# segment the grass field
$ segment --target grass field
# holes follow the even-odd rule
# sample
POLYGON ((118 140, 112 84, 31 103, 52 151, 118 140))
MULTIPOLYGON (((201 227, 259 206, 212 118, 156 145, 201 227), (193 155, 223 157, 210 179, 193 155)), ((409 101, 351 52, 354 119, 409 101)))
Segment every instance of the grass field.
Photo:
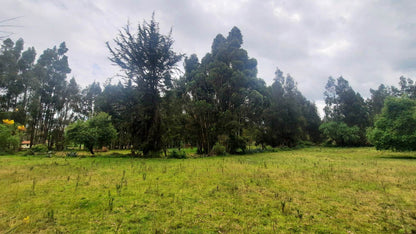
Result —
POLYGON ((416 232, 416 153, 398 153, 386 151, 377 151, 371 148, 309 148, 298 150, 240 156, 213 157, 181 160, 177 159, 140 159, 105 155, 94 157, 74 158, 34 156, 0 156, 0 233, 55 232, 83 233, 132 232, 147 233, 182 232, 193 233, 239 233, 243 232, 268 233, 302 232, 307 233, 407 233, 416 232))

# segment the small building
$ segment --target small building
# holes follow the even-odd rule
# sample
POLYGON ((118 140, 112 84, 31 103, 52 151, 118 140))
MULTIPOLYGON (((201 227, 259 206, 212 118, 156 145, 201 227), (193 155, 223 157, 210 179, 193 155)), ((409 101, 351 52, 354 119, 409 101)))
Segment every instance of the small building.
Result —
POLYGON ((30 141, 22 141, 21 144, 21 148, 24 149, 29 149, 30 147, 30 141))

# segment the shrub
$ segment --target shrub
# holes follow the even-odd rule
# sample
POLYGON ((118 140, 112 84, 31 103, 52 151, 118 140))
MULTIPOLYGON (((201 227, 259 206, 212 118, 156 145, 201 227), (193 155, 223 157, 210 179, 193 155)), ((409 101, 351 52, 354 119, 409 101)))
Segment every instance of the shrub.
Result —
POLYGON ((32 149, 28 149, 24 154, 26 156, 36 155, 35 154, 35 153, 32 149))
POLYGON ((182 159, 186 158, 186 152, 184 151, 178 151, 174 150, 170 152, 168 156, 168 158, 173 158, 182 159))
POLYGON ((33 151, 35 153, 44 153, 48 152, 48 147, 46 145, 42 144, 39 144, 32 146, 31 151, 33 151))
POLYGON ((327 139, 327 144, 329 145, 334 144, 337 146, 356 146, 360 144, 360 129, 356 126, 349 127, 348 125, 343 122, 339 122, 331 121, 332 122, 327 122, 322 124, 319 128, 319 129, 327 139))
POLYGON ((211 152, 212 155, 225 155, 226 153, 226 147, 222 145, 217 142, 212 149, 211 152))

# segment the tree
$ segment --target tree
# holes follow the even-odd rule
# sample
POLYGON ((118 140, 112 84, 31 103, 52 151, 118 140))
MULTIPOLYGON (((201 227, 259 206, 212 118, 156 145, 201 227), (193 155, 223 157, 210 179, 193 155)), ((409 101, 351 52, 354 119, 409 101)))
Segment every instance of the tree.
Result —
POLYGON ((84 118, 88 118, 89 116, 93 116, 94 114, 96 102, 97 97, 102 93, 101 86, 100 88, 100 83, 95 81, 90 85, 89 85, 83 90, 82 91, 82 106, 81 111, 84 117, 84 118))
POLYGON ((202 154, 209 154, 217 139, 216 122, 218 119, 218 113, 215 108, 215 91, 213 85, 207 78, 208 71, 209 67, 207 65, 211 59, 210 54, 207 54, 200 64, 196 55, 191 55, 191 57, 185 59, 185 72, 183 82, 184 87, 185 85, 185 91, 183 95, 183 99, 186 104, 184 110, 188 117, 187 132, 193 139, 192 143, 197 145, 197 153, 202 154))
POLYGON ((33 69, 36 53, 33 47, 29 48, 22 53, 24 44, 23 39, 18 39, 15 43, 11 39, 4 40, 0 50, 0 111, 2 112, 0 115, 4 118, 11 118, 23 124, 27 123, 26 115, 30 90, 30 86, 33 81, 33 69))
POLYGON ((360 137, 360 141, 362 145, 366 144, 365 131, 368 126, 370 126, 369 115, 367 106, 360 94, 355 92, 344 78, 340 76, 336 81, 333 77, 329 77, 324 93, 325 97, 325 101, 326 105, 324 109, 325 113, 324 122, 329 122, 333 121, 338 123, 343 122, 349 127, 357 126, 360 131, 359 135, 360 137))
POLYGON ((370 142, 372 144, 378 149, 390 149, 400 151, 416 150, 416 101, 405 97, 400 98, 388 97, 385 102, 381 113, 376 120, 374 128, 369 129, 367 135, 370 142))
POLYGON ((77 144, 84 144, 85 148, 89 150, 94 155, 94 148, 106 146, 110 145, 112 140, 116 137, 117 133, 111 122, 111 118, 107 113, 102 112, 86 121, 79 120, 69 125, 66 130, 66 137, 68 141, 71 141, 77 144))
POLYGON ((18 64, 20 59, 24 43, 22 38, 14 42, 10 39, 5 39, 0 51, 0 88, 5 95, 0 95, 1 105, 3 111, 13 111, 17 106, 19 94, 22 92, 22 82, 19 70, 18 64))
POLYGON ((33 90, 31 97, 30 96, 31 102, 29 105, 29 116, 28 120, 31 145, 35 142, 44 144, 44 143, 48 142, 48 148, 52 148, 56 140, 53 136, 57 134, 52 134, 60 123, 56 119, 57 114, 62 111, 65 106, 66 98, 64 95, 66 93, 67 85, 66 77, 71 71, 68 62, 68 57, 65 55, 68 50, 64 41, 57 48, 56 46, 51 49, 46 49, 39 58, 34 68, 33 74, 35 78, 31 85, 33 90))
POLYGON ((416 84, 412 79, 401 76, 400 79, 399 83, 400 87, 400 94, 403 96, 405 96, 411 99, 416 99, 416 84))
POLYGON ((256 77, 257 73, 257 62, 254 58, 249 58, 247 51, 241 48, 243 41, 242 35, 240 31, 237 27, 233 27, 226 38, 219 33, 214 39, 211 48, 211 53, 206 53, 200 64, 195 54, 185 61, 185 83, 189 104, 186 108, 190 118, 192 132, 197 140, 198 152, 206 154, 210 152, 216 141, 220 141, 226 148, 227 152, 232 153, 245 150, 248 140, 244 133, 244 129, 248 128, 251 123, 250 118, 253 111, 248 108, 253 107, 253 103, 261 99, 262 93, 261 81, 256 77))
POLYGON ((276 69, 274 83, 268 89, 268 106, 263 109, 262 119, 264 124, 258 135, 257 144, 276 146, 285 146, 292 147, 296 145, 302 140, 317 141, 319 138, 318 128, 320 123, 320 119, 317 113, 316 106, 304 97, 297 88, 295 80, 288 74, 285 78, 282 71, 278 69, 276 69))
POLYGON ((385 99, 390 96, 393 96, 395 88, 393 87, 386 87, 385 85, 381 84, 376 90, 372 89, 370 89, 371 96, 367 101, 367 103, 369 111, 369 115, 371 123, 373 126, 376 116, 381 113, 382 109, 383 108, 385 99))
POLYGON ((163 150, 166 157, 167 155, 167 149, 175 147, 180 150, 186 140, 187 140, 186 133, 187 116, 183 113, 184 107, 182 100, 183 90, 180 86, 181 85, 179 81, 175 81, 174 86, 175 88, 171 90, 166 92, 162 100, 161 109, 161 113, 164 118, 162 118, 162 124, 164 131, 162 139, 163 139, 163 150))
POLYGON ((162 148, 162 123, 160 110, 161 98, 160 93, 171 88, 171 78, 173 70, 177 69, 177 64, 183 56, 172 51, 173 40, 171 37, 171 32, 167 35, 163 35, 159 33, 159 25, 154 19, 154 14, 150 22, 144 21, 142 25, 138 25, 137 33, 131 33, 129 24, 120 32, 118 37, 114 40, 115 46, 113 49, 108 42, 107 45, 111 55, 110 60, 119 66, 124 70, 127 80, 130 80, 134 86, 135 94, 138 98, 138 102, 133 106, 132 113, 135 113, 131 126, 133 143, 135 148, 142 150, 144 155, 153 154, 157 154, 162 148))
POLYGON ((102 93, 97 96, 95 103, 95 108, 97 112, 105 112, 109 114, 112 118, 111 119, 113 125, 116 129, 118 133, 118 136, 115 142, 114 147, 121 149, 130 149, 131 143, 132 145, 131 138, 133 134, 131 129, 131 125, 132 117, 134 113, 132 113, 133 107, 137 102, 136 97, 132 94, 134 93, 132 87, 128 85, 124 87, 120 81, 117 85, 113 85, 110 83, 106 84, 102 93))
POLYGON ((65 87, 61 96, 61 106, 57 110, 55 115, 54 126, 52 132, 52 138, 54 143, 57 150, 62 150, 64 146, 64 130, 66 126, 67 126, 80 116, 79 115, 81 108, 81 98, 80 91, 79 87, 74 78, 73 77, 67 85, 65 82, 65 87))

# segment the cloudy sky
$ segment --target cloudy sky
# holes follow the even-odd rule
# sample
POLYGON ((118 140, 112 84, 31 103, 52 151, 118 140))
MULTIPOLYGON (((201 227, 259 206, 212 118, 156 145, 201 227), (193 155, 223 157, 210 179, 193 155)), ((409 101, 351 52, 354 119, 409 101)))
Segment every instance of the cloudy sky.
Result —
POLYGON ((107 60, 109 54, 104 42, 110 41, 116 37, 119 29, 129 21, 134 25, 150 18, 154 10, 162 32, 167 34, 172 27, 175 51, 190 55, 195 52, 200 59, 209 51, 213 38, 219 33, 226 35, 233 26, 237 26, 242 31, 244 42, 243 46, 248 52, 250 57, 258 59, 258 75, 271 85, 276 67, 280 68, 284 73, 290 73, 298 83, 299 88, 305 96, 322 106, 324 87, 329 76, 346 78, 355 90, 368 97, 370 88, 377 88, 379 84, 396 85, 401 75, 415 79, 416 68, 416 0, 410 0, 227 0, 154 0, 150 1, 140 0, 0 0, 0 20, 16 17, 20 18, 7 22, 17 27, 1 28, 2 31, 13 31, 12 39, 24 38, 26 46, 34 46, 39 54, 44 50, 65 41, 69 50, 68 55, 72 74, 82 86, 96 81, 103 82, 116 75, 118 69, 107 60))

